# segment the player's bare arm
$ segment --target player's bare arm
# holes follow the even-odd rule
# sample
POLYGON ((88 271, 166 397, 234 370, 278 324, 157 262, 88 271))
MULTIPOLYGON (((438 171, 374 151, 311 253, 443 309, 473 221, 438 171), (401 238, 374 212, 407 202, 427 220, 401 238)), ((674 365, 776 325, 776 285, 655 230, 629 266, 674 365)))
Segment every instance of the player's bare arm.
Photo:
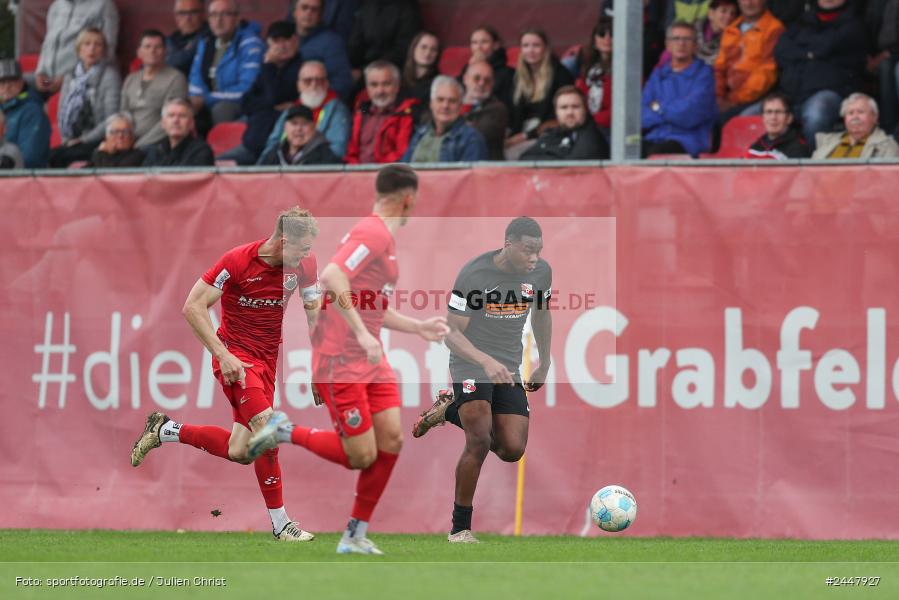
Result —
POLYGON ((514 384, 513 376, 505 366, 487 354, 477 349, 464 334, 471 318, 451 313, 447 317, 447 323, 450 330, 445 339, 445 343, 450 350, 469 362, 480 365, 492 383, 499 384, 514 384))
POLYGON ((303 306, 306 315, 309 333, 311 335, 317 325, 318 319, 322 304, 320 296, 319 298, 310 302, 304 302, 303 306))
POLYGON ((410 317, 401 314, 394 309, 388 308, 385 313, 383 326, 389 329, 406 333, 410 333, 418 335, 428 341, 441 342, 449 332, 446 318, 438 316, 423 320, 410 317))
POLYGON ((548 306, 542 306, 533 308, 531 315, 532 327, 539 355, 539 366, 532 373, 524 386, 526 391, 534 392, 544 385, 551 362, 550 352, 552 333, 552 324, 551 313, 548 306))
POLYGON ((223 377, 228 384, 239 382, 243 387, 245 380, 245 369, 254 365, 242 362, 229 351, 218 337, 208 312, 209 307, 217 303, 223 294, 222 290, 210 285, 200 279, 193 286, 183 307, 182 312, 196 336, 219 362, 223 377))
POLYGON ((366 328, 361 317, 352 302, 350 282, 346 274, 340 267, 333 263, 329 263, 322 272, 321 279, 323 286, 335 297, 335 305, 355 336, 357 341, 366 352, 368 363, 375 364, 380 363, 382 350, 380 343, 366 328))

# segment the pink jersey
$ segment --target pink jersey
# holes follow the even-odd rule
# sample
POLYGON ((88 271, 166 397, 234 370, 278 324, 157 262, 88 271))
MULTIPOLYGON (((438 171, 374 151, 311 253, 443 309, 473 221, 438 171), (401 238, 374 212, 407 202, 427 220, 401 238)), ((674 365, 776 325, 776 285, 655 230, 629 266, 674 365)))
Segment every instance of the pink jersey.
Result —
MULTIPOLYGON (((356 302, 355 306, 369 332, 378 339, 386 310, 398 279, 399 273, 395 250, 395 240, 381 218, 373 214, 358 222, 345 237, 331 261, 347 274, 356 302)), ((334 356, 339 355, 352 359, 364 359, 365 355, 335 304, 327 304, 322 311, 312 340, 314 349, 321 354, 334 356)))
POLYGON ((318 291, 318 281, 316 260, 313 254, 302 260, 297 268, 291 269, 286 266, 272 267, 259 257, 258 249, 265 240, 261 240, 236 247, 224 254, 214 266, 201 277, 203 281, 223 291, 222 300, 222 323, 217 332, 219 338, 232 352, 236 350, 274 365, 277 359, 281 337, 283 314, 287 303, 297 288, 302 289, 304 297, 312 298, 318 291))

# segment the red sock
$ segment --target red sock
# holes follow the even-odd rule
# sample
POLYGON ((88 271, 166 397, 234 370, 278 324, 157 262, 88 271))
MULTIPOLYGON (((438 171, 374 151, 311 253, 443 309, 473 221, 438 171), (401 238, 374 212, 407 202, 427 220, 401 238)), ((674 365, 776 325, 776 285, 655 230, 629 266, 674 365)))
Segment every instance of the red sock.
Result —
POLYGON ((357 483, 355 500, 351 516, 356 519, 368 522, 386 486, 399 455, 378 450, 377 460, 366 469, 361 471, 357 483))
POLYGON ((323 458, 351 469, 351 467, 339 436, 336 432, 304 427, 295 426, 292 432, 291 439, 292 443, 303 447, 323 458))
POLYGON ((280 465, 278 459, 278 447, 263 453, 254 463, 255 471, 261 492, 265 500, 266 506, 270 509, 279 508, 284 505, 283 500, 281 474, 280 465))
POLYGON ((214 426, 203 426, 184 424, 180 428, 179 439, 181 443, 190 445, 216 456, 229 460, 228 447, 230 432, 222 428, 214 426))

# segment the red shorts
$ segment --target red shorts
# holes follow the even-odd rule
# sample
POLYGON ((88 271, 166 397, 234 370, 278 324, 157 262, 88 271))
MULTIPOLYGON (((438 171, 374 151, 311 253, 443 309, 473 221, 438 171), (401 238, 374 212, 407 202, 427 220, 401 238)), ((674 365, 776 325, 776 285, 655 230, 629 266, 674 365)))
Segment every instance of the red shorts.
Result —
POLYGON ((387 409, 401 406, 401 400, 394 372, 384 356, 379 364, 373 366, 364 359, 347 361, 344 357, 322 355, 313 351, 312 369, 315 386, 329 410, 334 428, 343 437, 350 437, 362 434, 372 427, 372 415, 387 409))
POLYGON ((269 408, 273 407, 276 365, 271 365, 264 363, 258 359, 246 356, 238 352, 233 354, 240 360, 255 366, 245 369, 245 387, 241 387, 240 383, 225 384, 218 361, 214 356, 212 360, 213 374, 219 382, 232 407, 233 421, 241 424, 249 429, 249 421, 254 417, 269 408))

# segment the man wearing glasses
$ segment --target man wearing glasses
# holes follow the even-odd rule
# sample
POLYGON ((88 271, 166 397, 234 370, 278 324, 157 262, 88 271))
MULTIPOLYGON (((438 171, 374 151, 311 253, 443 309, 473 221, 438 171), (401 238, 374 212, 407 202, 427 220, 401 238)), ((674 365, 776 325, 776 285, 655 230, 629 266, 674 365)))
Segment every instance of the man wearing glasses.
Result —
POLYGON ((666 48, 672 57, 669 62, 655 69, 644 87, 642 96, 643 158, 655 154, 688 154, 694 157, 709 149, 712 128, 717 116, 714 71, 703 61, 695 59, 696 33, 693 26, 683 21, 676 21, 669 26, 666 35, 666 48))
POLYGON ((203 0, 176 0, 174 7, 176 30, 166 40, 166 63, 182 72, 185 78, 189 76, 191 67, 199 41, 210 34, 208 23, 204 19, 205 12, 203 0))
POLYGON ((209 5, 207 15, 212 36, 200 40, 191 68, 189 80, 189 94, 197 116, 197 127, 204 134, 216 124, 235 120, 240 116, 240 98, 251 88, 259 73, 265 53, 265 44, 260 37, 260 27, 256 22, 240 21, 237 0, 212 0, 209 5))

